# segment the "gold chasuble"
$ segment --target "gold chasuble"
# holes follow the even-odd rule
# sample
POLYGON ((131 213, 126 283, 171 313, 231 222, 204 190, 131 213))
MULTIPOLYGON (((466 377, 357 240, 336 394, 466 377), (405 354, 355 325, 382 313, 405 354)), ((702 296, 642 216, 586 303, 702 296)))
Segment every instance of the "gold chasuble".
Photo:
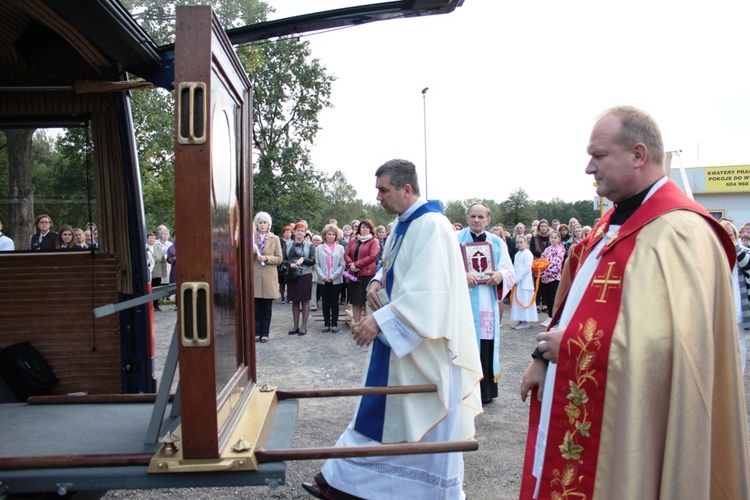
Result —
MULTIPOLYGON (((565 304, 570 287, 582 263, 591 257, 601 259, 562 337, 553 386, 544 389, 553 392, 544 459, 537 498, 614 499, 750 499, 750 465, 744 394, 730 272, 736 253, 726 233, 704 209, 687 198, 673 182, 667 180, 594 254, 593 249, 608 235, 611 210, 586 239, 574 247, 563 274, 552 324, 556 324, 565 304)), ((530 421, 521 493, 523 499, 533 498, 538 479, 532 474, 541 408, 534 390, 531 400, 530 421)))

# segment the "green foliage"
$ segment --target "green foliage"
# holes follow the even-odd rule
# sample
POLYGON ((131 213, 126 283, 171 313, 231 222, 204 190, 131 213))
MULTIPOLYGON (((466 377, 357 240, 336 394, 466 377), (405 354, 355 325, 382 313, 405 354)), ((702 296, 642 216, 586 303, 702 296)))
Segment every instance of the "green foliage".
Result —
POLYGON ((259 153, 253 171, 253 203, 255 211, 267 211, 272 215, 277 233, 288 222, 305 219, 312 228, 322 228, 330 217, 322 187, 340 181, 315 170, 310 159, 310 148, 319 129, 318 114, 324 107, 330 107, 331 83, 334 79, 316 59, 311 58, 309 44, 293 38, 285 38, 272 43, 241 47, 238 53, 246 68, 250 68, 249 75, 253 92, 254 147, 259 153))
POLYGON ((174 43, 176 10, 176 5, 204 5, 211 4, 222 24, 225 29, 233 28, 265 21, 268 13, 272 9, 264 2, 253 0, 223 0, 219 2, 208 2, 204 0, 121 0, 122 4, 131 14, 142 28, 146 30, 157 45, 163 45, 174 43))
POLYGON ((87 221, 97 221, 96 184, 94 156, 90 134, 85 128, 70 128, 54 140, 42 131, 36 131, 32 145, 32 175, 35 192, 35 214, 46 213, 53 217, 57 229, 63 224, 84 228, 87 221))
POLYGON ((527 192, 522 188, 517 188, 511 192, 507 200, 502 203, 500 216, 495 222, 503 222, 508 227, 512 227, 519 222, 523 222, 529 230, 532 220, 535 218, 536 212, 533 207, 533 203, 529 198, 527 192))
POLYGON ((453 222, 460 222, 465 226, 465 216, 469 206, 473 203, 478 202, 484 203, 490 208, 492 221, 491 225, 503 223, 507 231, 512 232, 513 227, 519 222, 523 222, 529 232, 533 220, 544 218, 551 222, 552 219, 557 219, 566 224, 571 217, 577 218, 582 225, 593 225, 594 218, 598 217, 598 212, 593 211, 593 204, 589 201, 583 200, 575 202, 566 202, 558 198, 547 201, 537 201, 531 200, 525 190, 519 187, 513 190, 506 200, 499 203, 493 200, 479 199, 469 199, 462 201, 452 200, 446 203, 446 216, 453 222))
POLYGON ((468 210, 468 205, 464 202, 456 200, 451 200, 446 203, 445 209, 445 213, 448 219, 453 223, 460 222, 464 227, 466 224, 466 214, 468 210))
MULTIPOLYGON (((284 225, 304 218, 314 232, 319 232, 331 217, 337 219, 342 227, 353 219, 371 219, 375 225, 387 225, 395 218, 385 213, 378 203, 364 203, 340 170, 329 176, 316 169, 311 160, 310 152, 319 129, 318 114, 324 107, 331 107, 331 84, 334 80, 319 60, 313 58, 308 44, 293 38, 242 46, 236 50, 249 76, 253 93, 253 211, 268 211, 274 219, 274 231, 278 233, 284 225)), ((132 104, 147 223, 151 231, 159 224, 174 227, 174 154, 173 135, 174 119, 172 94, 162 90, 132 92, 132 104)), ((584 224, 591 224, 596 214, 587 200, 571 204, 556 200, 534 203, 520 187, 504 202, 474 199, 448 202, 445 210, 450 220, 465 223, 466 208, 474 201, 482 201, 490 207, 493 223, 504 222, 509 228, 520 220, 529 226, 533 219, 543 217, 565 220, 574 215, 584 224)), ((123 0, 123 4, 159 45, 174 42, 175 5, 205 4, 205 0, 123 0)), ((266 20, 271 8, 260 0, 225 0, 212 5, 225 29, 266 20)), ((60 172, 73 168, 77 161, 72 150, 66 150, 60 172)), ((7 164, 0 155, 0 192, 8 192, 3 186, 7 164)), ((61 176, 49 189, 65 188, 61 176)), ((70 182, 78 182, 75 175, 69 175, 70 182)), ((39 173, 47 163, 40 160, 39 173)))
POLYGON ((170 228, 174 228, 174 103, 173 94, 162 89, 134 91, 131 96, 131 103, 146 217, 146 226, 148 231, 155 231, 159 224, 164 224, 170 228))

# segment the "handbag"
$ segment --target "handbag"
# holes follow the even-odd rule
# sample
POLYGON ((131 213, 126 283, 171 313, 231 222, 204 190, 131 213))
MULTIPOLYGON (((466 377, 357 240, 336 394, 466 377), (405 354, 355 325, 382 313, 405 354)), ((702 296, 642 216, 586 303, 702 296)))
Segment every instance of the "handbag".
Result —
POLYGON ((287 265, 284 265, 282 271, 286 281, 288 283, 292 282, 297 280, 298 275, 298 271, 297 269, 293 269, 287 265))
MULTIPOLYGON (((287 264, 284 265, 282 270, 287 283, 291 283, 293 281, 297 281, 297 277, 302 276, 303 271, 302 266, 298 266, 297 269, 293 269, 287 264)), ((309 256, 308 258, 313 261, 315 260, 313 253, 313 247, 311 243, 305 242, 302 251, 302 255, 298 254, 295 250, 294 255, 301 258, 304 254, 306 249, 309 256)), ((292 260, 290 251, 294 246, 292 242, 291 246, 288 242, 287 245, 284 249, 288 259, 292 260)))

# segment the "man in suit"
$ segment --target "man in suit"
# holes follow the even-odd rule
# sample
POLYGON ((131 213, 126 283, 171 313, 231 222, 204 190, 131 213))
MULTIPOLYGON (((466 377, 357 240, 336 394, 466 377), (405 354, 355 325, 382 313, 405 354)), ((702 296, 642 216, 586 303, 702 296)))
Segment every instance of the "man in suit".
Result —
POLYGON ((48 214, 41 214, 35 218, 35 225, 37 228, 37 232, 31 236, 29 244, 29 250, 36 251, 55 251, 55 243, 58 236, 57 233, 51 230, 52 226, 52 221, 48 214))

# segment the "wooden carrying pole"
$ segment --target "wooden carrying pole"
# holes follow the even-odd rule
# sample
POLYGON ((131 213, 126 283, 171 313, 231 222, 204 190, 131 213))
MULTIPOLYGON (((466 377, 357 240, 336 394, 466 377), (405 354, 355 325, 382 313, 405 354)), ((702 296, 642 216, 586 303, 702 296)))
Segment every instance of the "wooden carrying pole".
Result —
MULTIPOLYGON (((368 446, 342 447, 326 447, 295 449, 255 450, 255 456, 258 463, 275 462, 289 460, 304 460, 358 457, 423 454, 474 451, 478 449, 478 442, 474 440, 462 441, 388 444, 368 446)), ((277 390, 276 395, 279 400, 301 398, 404 394, 437 392, 437 386, 433 384, 423 385, 347 388, 341 389, 285 391, 277 390)))
POLYGON ((419 443, 388 444, 369 446, 307 448, 299 449, 289 449, 259 450, 255 451, 255 457, 259 463, 284 461, 289 460, 303 460, 379 456, 426 454, 474 451, 478 449, 478 442, 473 440, 454 441, 419 443))
POLYGON ((426 384, 424 385, 396 386, 374 387, 340 388, 342 389, 322 389, 300 390, 287 391, 277 390, 276 393, 278 400, 307 398, 326 397, 364 396, 377 395, 386 395, 437 392, 437 386, 433 384, 426 384))
MULTIPOLYGON (((474 440, 462 441, 388 444, 369 446, 343 447, 326 447, 295 449, 256 450, 254 454, 258 463, 275 462, 290 460, 304 460, 357 457, 444 453, 474 451, 478 449, 478 442, 474 440)), ((153 454, 136 454, 69 455, 15 458, 11 459, 0 459, 0 470, 14 470, 21 469, 100 466, 148 465, 153 454)), ((288 391, 276 390, 278 400, 305 398, 408 394, 415 393, 432 393, 437 391, 436 385, 432 384, 421 385, 300 390, 288 391)), ((153 400, 153 395, 116 395, 100 396, 50 397, 39 397, 33 402, 37 404, 84 402, 136 402, 153 400)))

